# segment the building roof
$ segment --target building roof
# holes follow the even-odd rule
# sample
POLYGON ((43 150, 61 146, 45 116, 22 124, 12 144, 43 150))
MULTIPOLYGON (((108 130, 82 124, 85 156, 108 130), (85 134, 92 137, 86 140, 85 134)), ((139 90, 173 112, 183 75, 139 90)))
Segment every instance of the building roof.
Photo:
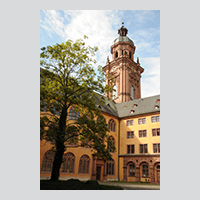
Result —
POLYGON ((129 42, 133 44, 134 46, 134 43, 129 37, 125 36, 120 36, 114 40, 113 44, 116 44, 118 42, 129 42))
POLYGON ((102 110, 101 111, 112 115, 118 117, 118 112, 116 107, 116 103, 113 100, 101 95, 97 95, 99 96, 96 99, 96 103, 98 108, 102 110), (99 100, 99 99, 100 97, 104 102, 105 103, 100 105, 99 100))
POLYGON ((104 112, 113 115, 120 118, 126 117, 139 115, 142 114, 146 114, 155 112, 160 111, 160 95, 157 95, 153 96, 145 98, 135 99, 131 101, 120 103, 116 104, 113 100, 109 99, 108 98, 103 96, 101 97, 105 102, 106 103, 102 106, 96 105, 104 112))
POLYGON ((145 98, 135 99, 131 101, 115 104, 116 107, 118 112, 118 116, 119 118, 133 116, 137 115, 150 113, 158 111, 160 111, 160 95, 155 95, 157 96, 153 96, 145 98))

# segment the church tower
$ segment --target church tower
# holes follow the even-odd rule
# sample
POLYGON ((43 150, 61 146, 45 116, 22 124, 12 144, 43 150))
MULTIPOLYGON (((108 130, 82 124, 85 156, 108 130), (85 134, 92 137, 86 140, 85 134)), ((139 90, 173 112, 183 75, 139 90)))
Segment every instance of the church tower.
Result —
POLYGON ((135 47, 134 43, 131 39, 126 36, 128 32, 128 31, 124 26, 124 22, 122 22, 122 26, 118 31, 119 37, 115 39, 112 46, 111 47, 112 61, 110 63, 109 58, 107 58, 107 62, 105 67, 103 69, 106 74, 106 84, 108 85, 112 84, 114 88, 116 91, 107 95, 117 103, 125 102, 141 98, 141 82, 140 84, 141 73, 145 70, 140 66, 139 59, 140 58, 137 58, 137 62, 134 61, 134 55, 136 47, 135 47), (110 80, 113 79, 113 82, 110 80))

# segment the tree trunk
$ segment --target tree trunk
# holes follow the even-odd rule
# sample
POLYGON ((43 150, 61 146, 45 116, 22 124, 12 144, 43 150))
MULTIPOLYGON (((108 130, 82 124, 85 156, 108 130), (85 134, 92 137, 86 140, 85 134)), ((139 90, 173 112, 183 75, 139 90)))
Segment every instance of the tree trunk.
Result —
POLYGON ((51 176, 51 180, 53 181, 57 181, 59 179, 60 173, 60 168, 62 163, 63 157, 63 155, 65 151, 65 144, 64 146, 65 138, 66 123, 67 113, 67 109, 66 105, 64 105, 62 110, 59 122, 59 129, 57 133, 56 140, 56 152, 54 158, 52 171, 51 176))
POLYGON ((57 146, 56 151, 56 153, 54 157, 53 167, 51 176, 51 180, 53 181, 57 181, 60 175, 60 169, 62 162, 63 155, 65 150, 65 148, 64 144, 59 144, 61 145, 57 146))

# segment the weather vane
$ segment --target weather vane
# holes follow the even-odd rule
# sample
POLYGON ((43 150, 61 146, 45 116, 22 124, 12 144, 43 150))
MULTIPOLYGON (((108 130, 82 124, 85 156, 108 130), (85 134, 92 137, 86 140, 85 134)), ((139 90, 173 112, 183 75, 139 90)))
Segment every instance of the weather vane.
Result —
POLYGON ((122 25, 124 25, 124 18, 122 18, 122 25))

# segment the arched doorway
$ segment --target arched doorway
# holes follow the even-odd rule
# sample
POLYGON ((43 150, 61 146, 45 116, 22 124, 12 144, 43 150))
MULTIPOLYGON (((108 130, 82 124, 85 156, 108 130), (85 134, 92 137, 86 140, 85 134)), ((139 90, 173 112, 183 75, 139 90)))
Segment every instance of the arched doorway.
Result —
POLYGON ((137 181, 136 174, 136 166, 134 162, 133 161, 129 161, 131 162, 128 162, 126 168, 127 166, 126 170, 127 168, 126 172, 127 174, 126 173, 127 181, 129 181, 133 182, 137 181))
POLYGON ((149 165, 147 162, 142 162, 140 165, 140 181, 143 182, 151 182, 150 172, 149 165))
POLYGON ((157 177, 157 183, 160 183, 160 165, 158 165, 156 169, 157 177))
POLYGON ((160 183, 160 163, 156 163, 154 166, 155 178, 155 183, 160 183))

